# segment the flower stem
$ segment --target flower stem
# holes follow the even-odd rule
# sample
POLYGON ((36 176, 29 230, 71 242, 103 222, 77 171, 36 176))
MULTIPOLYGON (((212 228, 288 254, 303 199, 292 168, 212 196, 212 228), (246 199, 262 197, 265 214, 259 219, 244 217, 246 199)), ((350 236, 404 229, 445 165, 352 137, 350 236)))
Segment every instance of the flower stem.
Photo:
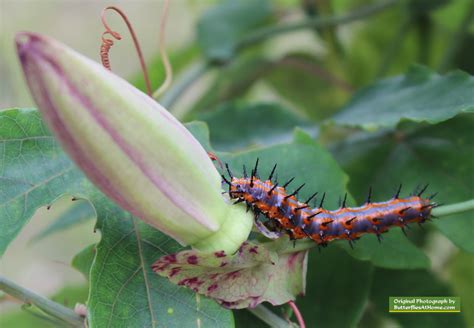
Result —
POLYGON ((287 328, 289 327, 289 323, 268 309, 264 306, 260 304, 254 308, 248 308, 247 310, 249 311, 261 320, 267 324, 271 327, 278 328, 287 328))
POLYGON ((84 319, 72 310, 58 303, 52 301, 20 286, 0 275, 0 290, 28 304, 33 304, 46 313, 71 325, 74 327, 84 327, 84 319))

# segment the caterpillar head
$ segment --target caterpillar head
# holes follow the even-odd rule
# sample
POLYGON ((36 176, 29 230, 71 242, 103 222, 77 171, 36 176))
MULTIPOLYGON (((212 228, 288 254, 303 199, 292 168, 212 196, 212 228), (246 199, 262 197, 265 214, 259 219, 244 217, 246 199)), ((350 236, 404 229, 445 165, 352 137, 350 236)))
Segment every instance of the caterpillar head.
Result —
POLYGON ((229 186, 229 193, 231 198, 243 198, 247 190, 248 181, 245 180, 247 179, 241 179, 234 177, 233 177, 229 186))

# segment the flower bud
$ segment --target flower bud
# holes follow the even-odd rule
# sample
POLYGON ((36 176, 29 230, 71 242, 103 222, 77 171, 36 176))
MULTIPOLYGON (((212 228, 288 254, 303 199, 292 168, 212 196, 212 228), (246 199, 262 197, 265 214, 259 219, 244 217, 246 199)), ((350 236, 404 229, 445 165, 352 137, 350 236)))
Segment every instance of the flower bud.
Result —
POLYGON ((17 49, 28 85, 42 116, 67 153, 97 187, 120 206, 142 220, 172 237, 182 244, 190 244, 201 250, 208 251, 223 250, 233 253, 247 237, 252 227, 253 218, 240 206, 232 206, 222 197, 220 176, 204 149, 188 130, 165 109, 151 98, 105 68, 53 39, 38 34, 25 32, 17 35, 17 49))

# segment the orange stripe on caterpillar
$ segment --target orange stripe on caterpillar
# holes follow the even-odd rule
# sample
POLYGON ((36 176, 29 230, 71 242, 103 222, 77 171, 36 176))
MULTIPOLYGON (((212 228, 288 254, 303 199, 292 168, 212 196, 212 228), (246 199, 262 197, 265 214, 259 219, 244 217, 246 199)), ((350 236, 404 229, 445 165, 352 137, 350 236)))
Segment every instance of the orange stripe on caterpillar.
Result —
POLYGON ((359 207, 345 207, 345 200, 340 208, 336 210, 327 210, 323 208, 324 194, 319 207, 310 207, 308 202, 317 195, 315 193, 307 201, 301 202, 296 198, 298 192, 304 185, 299 186, 294 192, 288 194, 286 189, 288 182, 281 186, 271 180, 277 167, 275 165, 268 179, 264 180, 257 179, 258 160, 249 178, 244 167, 244 176, 240 178, 234 176, 226 163, 226 167, 231 180, 223 176, 224 181, 228 184, 230 197, 238 200, 235 202, 245 202, 249 208, 253 209, 257 217, 261 213, 272 222, 276 222, 277 226, 287 232, 291 239, 297 239, 310 238, 320 245, 326 246, 331 240, 345 239, 351 243, 366 233, 376 234, 380 242, 381 234, 393 227, 399 227, 403 229, 408 223, 423 223, 431 218, 431 209, 438 206, 429 199, 420 197, 427 187, 415 195, 404 198, 399 198, 400 189, 393 198, 384 202, 370 202, 370 194, 367 202, 359 207))

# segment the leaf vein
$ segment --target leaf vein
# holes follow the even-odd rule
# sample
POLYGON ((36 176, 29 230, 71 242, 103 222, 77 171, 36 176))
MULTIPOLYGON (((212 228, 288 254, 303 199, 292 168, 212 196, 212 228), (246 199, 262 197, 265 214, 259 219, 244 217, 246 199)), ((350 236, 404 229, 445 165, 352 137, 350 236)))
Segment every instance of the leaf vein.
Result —
POLYGON ((148 306, 149 304, 149 309, 151 317, 151 323, 153 328, 157 327, 156 326, 156 319, 154 315, 151 297, 150 290, 150 284, 148 280, 147 271, 145 267, 145 264, 141 242, 141 235, 136 223, 136 220, 132 217, 131 219, 133 224, 136 236, 137 245, 140 259, 140 262, 144 278, 147 296, 148 306))

